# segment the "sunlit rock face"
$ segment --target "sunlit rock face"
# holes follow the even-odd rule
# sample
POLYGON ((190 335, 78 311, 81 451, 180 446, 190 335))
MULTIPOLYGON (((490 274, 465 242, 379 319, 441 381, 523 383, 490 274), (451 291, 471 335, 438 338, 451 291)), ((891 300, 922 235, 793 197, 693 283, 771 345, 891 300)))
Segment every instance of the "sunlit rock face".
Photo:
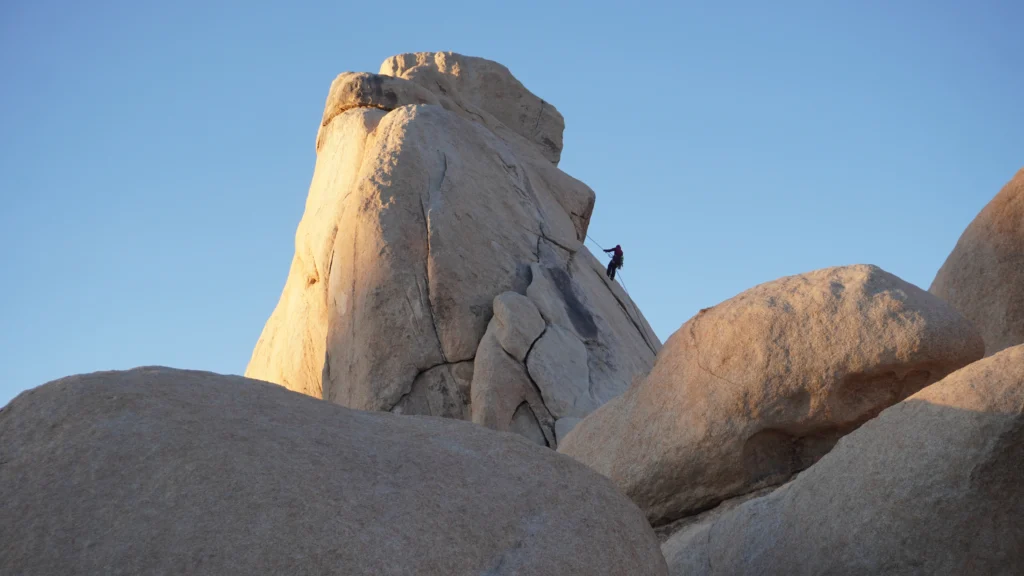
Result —
POLYGON ((625 390, 635 378, 649 372, 661 343, 628 295, 605 277, 602 265, 583 245, 596 196, 589 187, 558 169, 564 123, 555 107, 526 90, 501 64, 451 53, 418 53, 388 58, 379 74, 343 73, 332 83, 317 140, 317 161, 304 215, 296 236, 296 251, 283 293, 255 348, 246 375, 352 408, 467 419, 501 430, 513 430, 553 448, 557 443, 556 425, 565 432, 579 419, 625 390), (574 360, 568 373, 551 360, 564 357, 574 360), (494 322, 494 338, 485 337, 494 322))
POLYGON ((823 269, 763 283, 694 316, 668 340, 650 374, 626 392, 580 421, 557 448, 609 477, 647 513, 651 522, 658 526, 707 510, 727 499, 780 483, 819 460, 842 437, 889 406, 983 356, 983 341, 969 323, 947 303, 875 266, 856 265, 823 269))
POLYGON ((963 233, 952 252, 938 272, 929 291, 950 303, 973 323, 984 338, 987 357, 1009 346, 1024 343, 1024 170, 1021 170, 980 212, 963 233))
POLYGON ((1024 574, 1024 500, 1019 496, 1024 477, 1024 346, 1015 346, 975 362, 888 409, 841 440, 831 453, 792 481, 768 495, 748 501, 710 521, 696 524, 670 538, 663 546, 672 576, 726 574, 1024 574))

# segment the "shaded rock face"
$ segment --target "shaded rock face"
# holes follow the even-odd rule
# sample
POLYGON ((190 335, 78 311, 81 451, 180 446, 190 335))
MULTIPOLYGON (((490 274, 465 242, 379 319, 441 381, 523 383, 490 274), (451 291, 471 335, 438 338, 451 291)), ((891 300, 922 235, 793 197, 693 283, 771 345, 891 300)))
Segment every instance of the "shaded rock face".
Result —
MULTIPOLYGON (((649 371, 661 344, 624 290, 602 277, 603 266, 582 246, 594 203, 594 191, 556 168, 564 123, 555 109, 526 90, 505 68, 493 62, 447 53, 398 55, 384 63, 382 74, 344 73, 332 83, 317 141, 317 162, 305 212, 296 237, 296 254, 282 295, 255 348, 245 374, 348 407, 471 419, 505 431, 522 401, 530 404, 534 421, 520 411, 517 430, 536 420, 553 447, 552 409, 543 406, 554 397, 579 404, 571 413, 578 418, 627 388, 634 378, 649 371), (496 342, 526 371, 530 346, 553 325, 566 329, 575 340, 563 339, 588 376, 566 383, 545 381, 541 404, 529 403, 517 371, 502 371, 499 378, 520 402, 477 416, 472 398, 493 398, 498 377, 493 354, 483 364, 476 356, 496 342), (493 317, 498 317, 493 340, 484 339, 493 317), (532 302, 532 315, 519 314, 524 302, 532 302), (478 394, 472 388, 478 384, 488 389, 478 394)), ((560 354, 546 339, 543 354, 560 354)))
POLYGON ((838 439, 889 406, 983 355, 982 340, 965 319, 941 300, 876 267, 861 265, 825 269, 764 283, 699 314, 682 326, 667 342, 649 376, 578 423, 557 448, 611 478, 658 526, 708 509, 729 498, 783 482, 827 454, 838 439))
POLYGON ((1024 346, 1015 346, 961 369, 887 410, 838 442, 834 450, 791 482, 768 495, 744 503, 709 522, 698 524, 673 536, 662 546, 673 575, 750 574, 1024 574, 1024 498, 1019 497, 1024 475, 1024 346))
POLYGON ((642 513, 599 474, 515 435, 494 432, 465 422, 353 411, 264 383, 236 377, 160 368, 71 376, 23 393, 0 412, 0 565, 4 574, 334 574, 343 575, 618 574, 642 576, 667 573, 658 544, 642 513))
POLYGON ((977 327, 985 341, 987 355, 991 355, 1007 347, 1024 343, 1024 170, 1021 170, 975 218, 961 236, 952 252, 938 272, 928 291, 950 303, 977 327))

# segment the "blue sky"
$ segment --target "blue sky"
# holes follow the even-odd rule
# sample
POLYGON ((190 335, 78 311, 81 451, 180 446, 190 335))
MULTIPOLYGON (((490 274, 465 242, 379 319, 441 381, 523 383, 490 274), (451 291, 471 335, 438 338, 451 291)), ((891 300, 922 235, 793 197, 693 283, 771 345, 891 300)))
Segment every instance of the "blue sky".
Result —
POLYGON ((1024 163, 1024 34, 1024 5, 1018 0, 981 2, 907 1, 656 3, 556 2, 477 3, 369 2, 70 2, 10 0, 0 5, 0 196, 0 259, 0 406, 20 391, 68 374, 155 364, 240 374, 284 284, 315 158, 314 140, 328 86, 342 70, 375 71, 386 56, 409 51, 450 50, 500 61, 537 94, 554 103, 567 119, 562 168, 592 186, 599 195, 590 234, 607 247, 621 242, 627 254, 621 278, 663 340, 698 310, 777 277, 835 265, 872 262, 926 289, 965 226, 1024 163))

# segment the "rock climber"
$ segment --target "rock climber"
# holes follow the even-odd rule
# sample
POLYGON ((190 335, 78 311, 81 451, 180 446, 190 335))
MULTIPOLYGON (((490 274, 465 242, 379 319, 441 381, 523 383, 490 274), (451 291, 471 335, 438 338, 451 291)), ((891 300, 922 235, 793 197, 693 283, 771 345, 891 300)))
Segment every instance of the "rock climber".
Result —
POLYGON ((613 249, 602 250, 607 253, 613 253, 612 258, 608 265, 607 272, 608 279, 614 280, 616 269, 622 268, 623 264, 623 252, 620 245, 616 245, 613 249))

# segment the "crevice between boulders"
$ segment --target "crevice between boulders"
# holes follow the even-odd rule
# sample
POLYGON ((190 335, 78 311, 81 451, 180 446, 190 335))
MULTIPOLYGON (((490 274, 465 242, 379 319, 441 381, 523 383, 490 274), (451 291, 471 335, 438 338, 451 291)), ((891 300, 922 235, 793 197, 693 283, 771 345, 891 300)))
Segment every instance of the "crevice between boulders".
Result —
POLYGON ((783 482, 767 486, 763 486, 725 499, 717 503, 668 522, 651 526, 660 542, 664 543, 675 535, 703 523, 712 522, 724 514, 746 502, 769 494, 780 488, 792 480, 791 478, 783 482))
MULTIPOLYGON (((555 418, 544 403, 544 398, 540 388, 537 384, 528 367, 528 360, 535 346, 548 330, 548 325, 545 323, 545 328, 531 344, 524 357, 522 364, 524 371, 540 402, 546 413, 542 414, 534 410, 535 415, 547 441, 550 449, 557 449, 557 441, 554 430, 554 426, 555 418)), ((502 347, 501 350, 514 361, 519 362, 502 347)))

